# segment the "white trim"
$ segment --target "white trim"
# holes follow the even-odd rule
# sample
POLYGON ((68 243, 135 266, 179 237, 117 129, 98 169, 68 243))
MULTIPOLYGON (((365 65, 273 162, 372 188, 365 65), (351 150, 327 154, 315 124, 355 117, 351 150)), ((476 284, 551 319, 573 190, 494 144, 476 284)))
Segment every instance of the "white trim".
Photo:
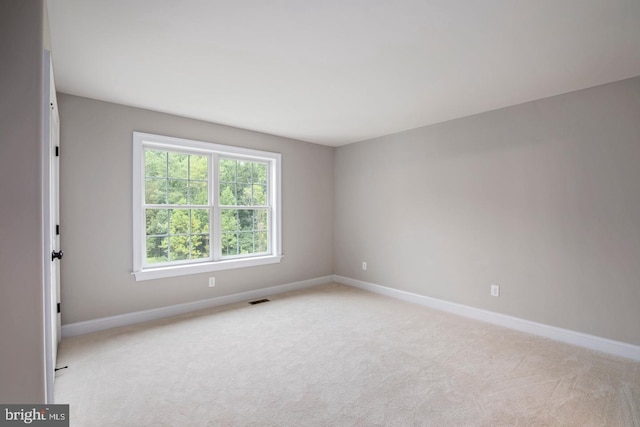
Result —
POLYGON ((478 320, 562 342, 634 360, 640 362, 640 346, 604 338, 531 321, 482 309, 412 293, 338 275, 333 275, 335 282, 406 301, 419 304, 424 306, 478 320))
POLYGON ((143 213, 142 207, 144 204, 144 195, 142 189, 142 185, 143 179, 140 171, 144 171, 144 158, 142 144, 142 140, 136 138, 136 132, 134 132, 132 156, 132 164, 133 168, 132 181, 132 210, 133 214, 132 225, 133 263, 133 272, 142 271, 143 242, 146 236, 145 235, 143 213))
POLYGON ((140 281, 163 278, 194 274, 240 268, 279 263, 284 256, 279 256, 269 255, 267 256, 239 258, 194 264, 183 264, 154 268, 150 268, 130 273, 135 276, 136 281, 140 281))
POLYGON ((218 144, 210 142, 194 140, 184 138, 174 137, 134 131, 134 140, 137 139, 142 143, 144 141, 145 145, 175 149, 176 145, 180 145, 187 148, 187 153, 191 148, 205 153, 209 153, 214 151, 234 156, 251 160, 257 157, 266 160, 270 160, 276 158, 280 158, 280 154, 273 152, 234 146, 218 144))
POLYGON ((269 170, 270 174, 267 189, 270 200, 270 217, 272 222, 268 229, 268 238, 272 245, 271 249, 273 254, 282 254, 282 193, 281 182, 281 156, 277 156, 272 164, 269 165, 269 170))
POLYGON ((42 94, 43 110, 41 162, 42 179, 41 183, 42 209, 41 213, 42 229, 42 260, 43 286, 44 290, 43 297, 44 314, 43 323, 45 341, 44 364, 44 373, 45 403, 53 403, 54 393, 55 367, 54 346, 58 344, 54 342, 52 327, 56 327, 52 323, 55 318, 52 308, 53 293, 51 279, 51 215, 51 180, 50 159, 52 147, 51 134, 50 112, 52 73, 51 52, 45 49, 43 56, 43 90, 42 94))
POLYGON ((141 311, 80 322, 70 324, 62 326, 62 334, 64 338, 138 323, 177 315, 219 306, 246 301, 300 289, 307 288, 331 282, 334 276, 325 276, 316 278, 245 292, 203 300, 169 306, 160 308, 141 311))

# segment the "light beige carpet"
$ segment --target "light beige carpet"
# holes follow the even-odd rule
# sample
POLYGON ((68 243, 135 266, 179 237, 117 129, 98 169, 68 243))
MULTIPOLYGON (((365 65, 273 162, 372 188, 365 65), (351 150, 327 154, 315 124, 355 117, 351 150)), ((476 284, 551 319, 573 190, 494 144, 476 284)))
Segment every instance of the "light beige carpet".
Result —
POLYGON ((58 372, 55 388, 56 403, 70 403, 71 426, 441 426, 640 426, 640 364, 437 311, 336 284, 332 284, 271 297, 271 302, 257 305, 238 304, 154 322, 65 339, 59 349, 59 364, 69 364, 69 368, 58 372))

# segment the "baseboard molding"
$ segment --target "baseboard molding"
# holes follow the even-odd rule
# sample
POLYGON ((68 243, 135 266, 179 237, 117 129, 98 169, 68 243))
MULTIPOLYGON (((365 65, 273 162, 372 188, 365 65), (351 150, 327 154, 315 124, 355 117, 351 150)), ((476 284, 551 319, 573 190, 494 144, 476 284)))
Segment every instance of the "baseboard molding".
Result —
POLYGON ((333 281, 342 284, 358 288, 409 302, 416 303, 424 306, 501 326, 582 347, 630 359, 640 362, 640 346, 608 339, 583 333, 556 327, 473 307, 416 294, 338 275, 334 275, 333 281))
POLYGON ((177 315, 224 305, 251 300, 295 290, 316 286, 334 281, 331 275, 261 289, 186 303, 130 313, 63 325, 61 331, 63 338, 114 328, 177 315))
POLYGON ((640 346, 573 331, 464 305, 387 287, 338 275, 331 275, 322 277, 214 298, 130 313, 63 325, 61 329, 63 338, 139 323, 229 304, 246 301, 295 290, 307 288, 330 282, 335 282, 447 312, 482 321, 578 346, 638 361, 640 361, 640 346))

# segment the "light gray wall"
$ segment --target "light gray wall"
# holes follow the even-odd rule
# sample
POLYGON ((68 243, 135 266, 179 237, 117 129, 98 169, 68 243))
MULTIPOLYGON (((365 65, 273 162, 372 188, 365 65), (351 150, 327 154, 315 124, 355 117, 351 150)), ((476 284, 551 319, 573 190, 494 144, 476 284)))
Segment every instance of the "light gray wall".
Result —
POLYGON ((63 94, 58 94, 61 124, 61 242, 65 255, 61 273, 62 322, 65 324, 220 296, 329 275, 333 272, 333 148, 312 144, 155 112, 63 94), (282 154, 283 251, 285 258, 278 264, 164 279, 136 282, 132 274, 132 131, 139 131, 278 152, 282 154), (216 288, 208 288, 208 276, 216 276, 216 288))
POLYGON ((43 3, 39 0, 2 0, 0 6, 0 169, 0 309, 0 403, 44 403, 44 300, 42 254, 43 231, 41 197, 41 171, 43 64, 43 3))
POLYGON ((340 275, 629 343, 640 345, 640 77, 341 147, 335 151, 335 271, 340 275), (501 286, 500 298, 492 298, 488 291, 492 282, 501 286), (361 271, 361 262, 367 260, 368 271, 361 271))

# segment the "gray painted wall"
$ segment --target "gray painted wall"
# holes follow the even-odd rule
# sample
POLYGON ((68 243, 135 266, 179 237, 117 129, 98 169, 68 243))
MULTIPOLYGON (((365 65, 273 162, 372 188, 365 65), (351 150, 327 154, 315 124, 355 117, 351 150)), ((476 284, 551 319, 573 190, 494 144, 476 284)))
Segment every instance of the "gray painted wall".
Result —
POLYGON ((333 274, 333 148, 283 138, 160 113, 63 94, 59 94, 61 129, 61 243, 65 254, 62 270, 62 320, 65 324, 226 295, 333 274), (139 131, 278 152, 282 153, 283 259, 279 264, 164 279, 136 282, 132 274, 132 187, 132 131, 139 131), (208 288, 208 276, 216 276, 216 288, 208 288))
POLYGON ((43 4, 41 0, 3 0, 0 4, 0 96, 0 217, 0 403, 44 403, 45 395, 44 380, 44 298, 42 256, 43 234, 41 196, 41 171, 43 64, 43 4))
POLYGON ((335 274, 629 343, 640 345, 640 77, 341 147, 335 151, 335 274), (488 291, 492 282, 501 286, 500 298, 492 298, 488 291), (368 271, 361 271, 361 261, 368 261, 368 271))

